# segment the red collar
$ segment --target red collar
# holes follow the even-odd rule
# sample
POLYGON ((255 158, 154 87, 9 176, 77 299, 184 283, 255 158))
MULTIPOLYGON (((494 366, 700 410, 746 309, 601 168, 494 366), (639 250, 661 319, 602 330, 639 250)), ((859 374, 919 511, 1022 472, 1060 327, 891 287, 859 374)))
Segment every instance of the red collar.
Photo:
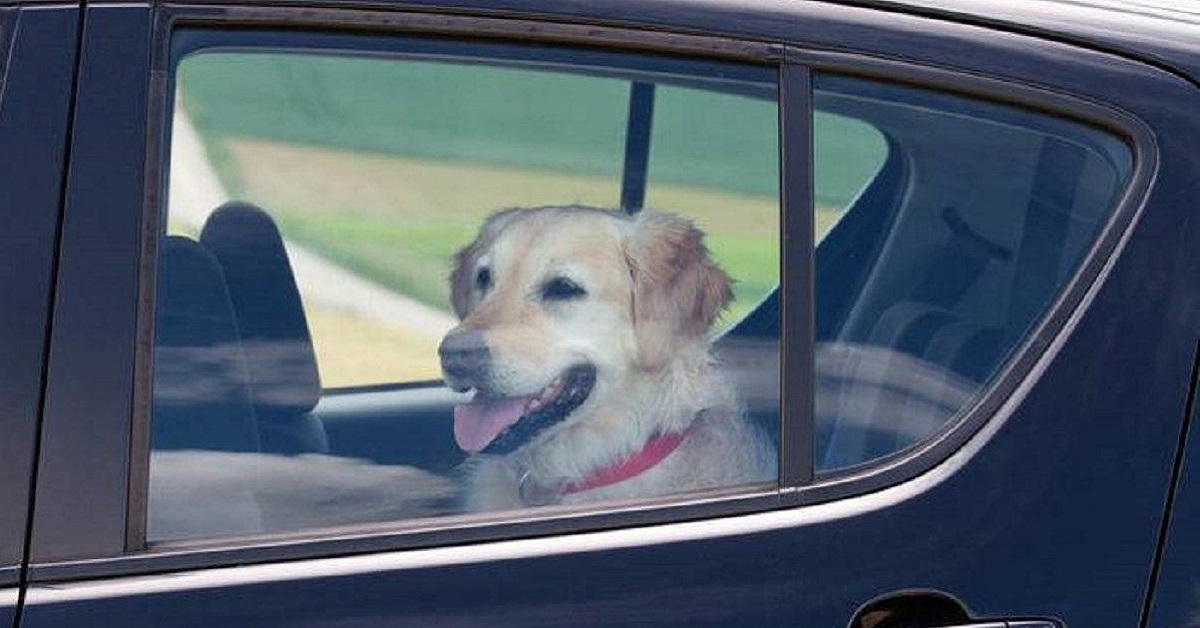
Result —
POLYGON ((611 485, 633 477, 655 466, 676 450, 691 430, 684 431, 654 436, 648 440, 642 449, 624 460, 606 467, 594 471, 579 481, 569 483, 561 488, 560 496, 611 485))

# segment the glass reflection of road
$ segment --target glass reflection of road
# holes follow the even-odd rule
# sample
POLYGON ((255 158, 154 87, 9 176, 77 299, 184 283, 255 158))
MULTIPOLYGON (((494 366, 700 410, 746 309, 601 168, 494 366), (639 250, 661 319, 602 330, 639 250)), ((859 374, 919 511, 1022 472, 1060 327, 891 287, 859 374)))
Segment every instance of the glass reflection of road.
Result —
POLYGON ((884 347, 845 343, 827 343, 818 346, 816 361, 816 429, 826 439, 824 449, 817 452, 817 466, 821 469, 832 469, 860 463, 904 448, 926 438, 943 425, 977 393, 979 384, 936 364, 884 347))
POLYGON ((319 454, 283 455, 194 450, 154 451, 151 456, 147 535, 148 541, 248 535, 387 521, 403 521, 451 512, 457 489, 453 481, 406 465, 377 465, 367 461, 319 454))

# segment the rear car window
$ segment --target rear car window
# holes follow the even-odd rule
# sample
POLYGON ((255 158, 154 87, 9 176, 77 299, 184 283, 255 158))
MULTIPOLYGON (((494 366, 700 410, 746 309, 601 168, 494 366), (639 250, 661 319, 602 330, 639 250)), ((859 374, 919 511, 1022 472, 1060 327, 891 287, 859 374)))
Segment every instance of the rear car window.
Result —
MULTIPOLYGON (((776 329, 737 348, 743 378, 706 357, 710 348, 779 284, 778 110, 774 68, 599 53, 575 57, 566 51, 369 38, 353 40, 383 49, 360 55, 346 47, 257 50, 216 48, 186 55, 176 67, 168 209, 158 258, 148 523, 148 542, 260 534, 343 525, 403 521, 513 506, 481 499, 463 459, 521 442, 528 417, 607 411, 600 400, 631 405, 612 412, 647 438, 643 452, 600 448, 589 463, 617 478, 628 472, 620 457, 656 464, 695 431, 686 424, 734 418, 739 440, 754 446, 729 472, 693 473, 671 493, 775 482, 779 405, 779 335, 776 329), (662 374, 685 354, 693 367, 679 382, 662 374), (477 367, 484 359, 495 365, 485 382, 477 367), (753 390, 734 388, 748 378, 753 390)), ((602 499, 614 479, 581 471, 585 462, 542 464, 523 457, 508 486, 521 507, 573 503, 583 491, 602 499)))
MULTIPOLYGON (((1127 144, 1110 132, 1053 115, 916 88, 819 73, 814 82, 816 136, 815 171, 837 170, 875 161, 883 152, 882 166, 849 203, 830 232, 820 241, 816 255, 816 465, 826 471, 851 467, 898 453, 943 431, 954 416, 967 409, 1031 330, 1076 271, 1119 199, 1132 174, 1132 156, 1127 144), (839 124, 833 116, 854 119, 857 124, 839 124)), ((817 176, 817 200, 837 187, 817 176)))

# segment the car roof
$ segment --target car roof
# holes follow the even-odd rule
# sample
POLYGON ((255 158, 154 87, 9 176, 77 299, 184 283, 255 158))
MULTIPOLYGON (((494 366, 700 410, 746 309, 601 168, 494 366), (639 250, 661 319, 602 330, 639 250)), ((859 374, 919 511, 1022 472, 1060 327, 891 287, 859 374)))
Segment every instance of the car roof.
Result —
POLYGON ((1035 34, 1132 56, 1186 76, 1194 83, 1200 83, 1200 0, 867 0, 832 0, 839 4, 872 7, 1035 34))
MULTIPOLYGON (((512 12, 581 18, 608 16, 628 19, 643 14, 660 23, 671 23, 667 15, 679 16, 690 7, 742 15, 752 24, 755 13, 773 20, 804 5, 811 9, 823 4, 877 9, 1028 34, 1134 58, 1177 74, 1200 87, 1200 0, 790 0, 505 0, 385 0, 381 3, 413 7, 494 11, 502 14, 512 12)), ((301 5, 341 4, 365 4, 371 0, 292 0, 301 5)), ((0 0, 0 6, 53 3, 61 0, 0 0)), ((220 4, 237 4, 239 0, 199 0, 220 4)), ((279 0, 263 0, 272 4, 279 0)))

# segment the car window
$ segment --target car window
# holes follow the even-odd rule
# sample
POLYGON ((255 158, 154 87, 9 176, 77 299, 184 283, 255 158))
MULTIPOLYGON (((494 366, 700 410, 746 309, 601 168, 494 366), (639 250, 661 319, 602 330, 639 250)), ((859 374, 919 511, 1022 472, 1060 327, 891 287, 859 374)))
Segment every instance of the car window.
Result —
MULTIPOLYGON (((850 467, 901 451, 938 433, 974 401, 1064 287, 1095 240, 1130 177, 1133 162, 1128 147, 1111 133, 1060 117, 914 88, 818 73, 814 81, 816 137, 815 169, 844 170, 885 157, 868 185, 853 196, 837 223, 819 244, 816 257, 816 464, 822 471, 850 467), (830 115, 857 120, 854 124, 835 123, 830 115)), ((835 183, 817 176, 817 199, 835 183)))
POLYGON ((148 526, 148 541, 252 534, 536 506, 671 495, 721 487, 774 484, 779 413, 778 332, 746 344, 725 332, 779 285, 778 112, 774 68, 599 53, 346 36, 322 49, 211 47, 184 56, 174 69, 169 199, 158 253, 148 526), (671 470, 702 451, 706 460, 725 459, 701 474, 671 470), (716 363, 714 343, 737 348, 737 364, 716 363), (743 391, 738 372, 746 364, 756 385, 743 391))
POLYGON ((858 118, 818 109, 813 112, 813 150, 817 157, 813 162, 815 214, 814 219, 814 237, 818 243, 823 239, 844 215, 859 195, 881 170, 888 153, 887 139, 878 128, 858 118))

